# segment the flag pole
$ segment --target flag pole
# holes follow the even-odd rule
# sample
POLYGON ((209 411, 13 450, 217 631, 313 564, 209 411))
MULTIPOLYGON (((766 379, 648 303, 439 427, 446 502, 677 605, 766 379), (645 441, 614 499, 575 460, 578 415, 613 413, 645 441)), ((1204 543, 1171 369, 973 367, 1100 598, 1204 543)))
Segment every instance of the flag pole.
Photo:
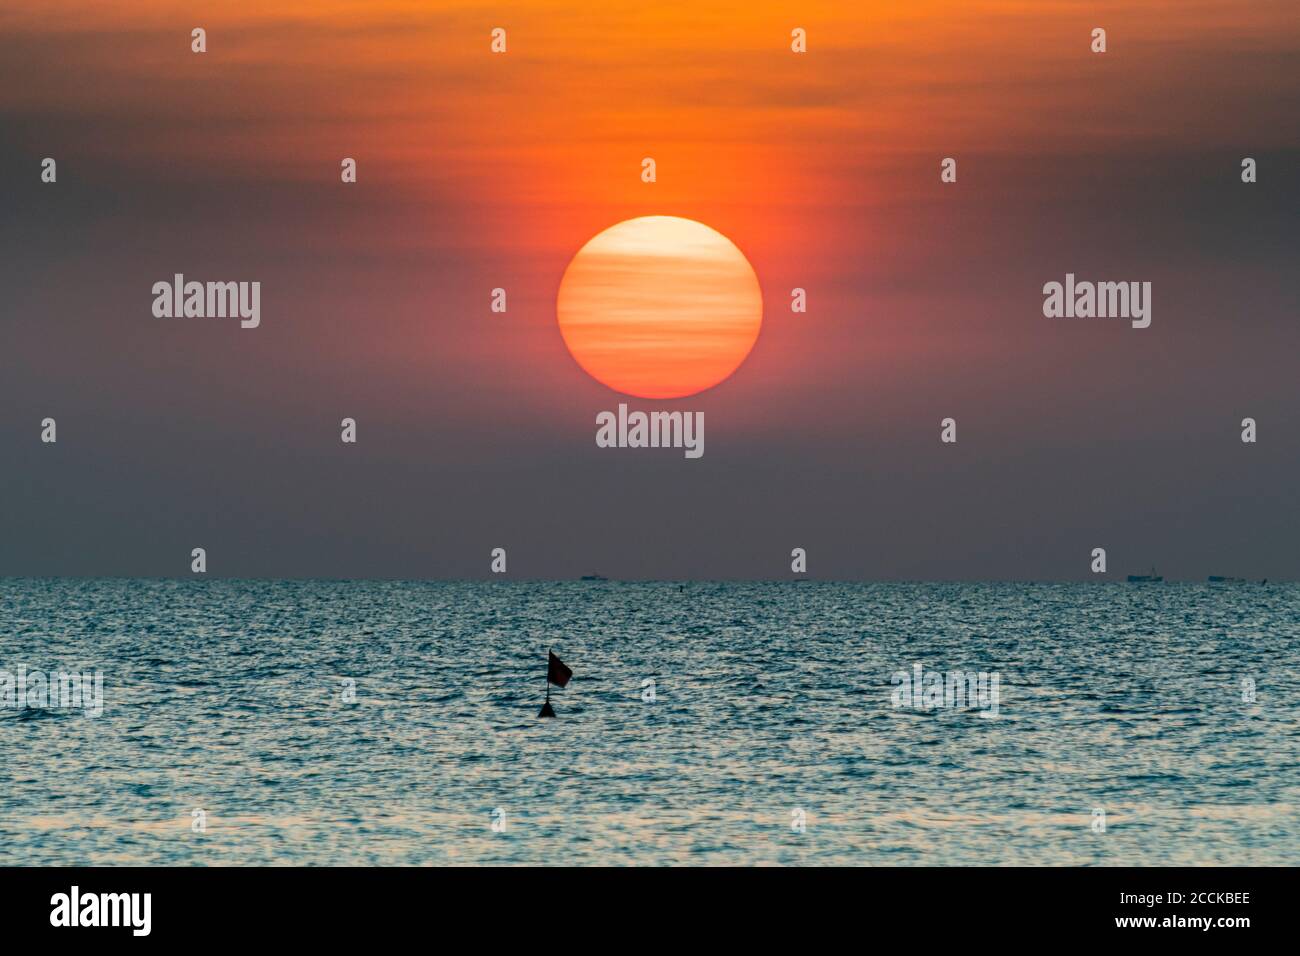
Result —
POLYGON ((550 677, 550 667, 549 662, 550 652, 548 647, 547 679, 546 698, 542 709, 538 716, 541 718, 554 718, 555 715, 549 701, 550 677))

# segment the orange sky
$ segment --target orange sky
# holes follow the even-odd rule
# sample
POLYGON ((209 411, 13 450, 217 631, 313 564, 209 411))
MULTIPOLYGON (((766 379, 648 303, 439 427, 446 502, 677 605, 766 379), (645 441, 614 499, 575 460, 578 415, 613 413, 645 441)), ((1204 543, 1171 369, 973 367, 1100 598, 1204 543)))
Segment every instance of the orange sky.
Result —
MULTIPOLYGON (((843 167, 865 170, 889 154, 914 151, 1013 150, 1051 141, 1062 149, 1195 141, 1211 128, 1220 137, 1249 122, 1241 106, 1286 69, 1268 52, 1287 49, 1296 34, 1294 7, 1282 1, 1058 4, 1021 2, 803 3, 716 3, 632 4, 531 2, 484 10, 481 6, 380 0, 196 4, 147 1, 102 5, 54 0, 37 8, 0 10, 0 33, 51 38, 69 54, 68 70, 41 69, 15 48, 7 74, 38 67, 0 94, 11 107, 136 115, 145 106, 155 121, 183 128, 201 114, 224 135, 215 145, 191 133, 177 137, 164 160, 223 157, 231 174, 311 175, 318 154, 362 153, 376 174, 426 188, 430 181, 473 185, 497 200, 607 204, 633 194, 640 156, 655 152, 664 170, 658 191, 668 203, 699 196, 738 200, 776 182, 801 188, 803 201, 827 200, 843 167), (1218 58, 1242 52, 1257 54, 1257 72, 1232 78, 1218 58), (1112 46, 1104 65, 1088 53, 1088 30, 1106 25, 1112 46), (209 30, 209 53, 196 59, 188 51, 188 31, 196 24, 209 30), (489 30, 498 25, 509 32, 509 53, 489 55, 489 30), (793 26, 808 29, 809 55, 788 52, 793 26), (1215 102, 1198 95, 1206 73, 1215 75, 1215 102), (1158 118, 1144 114, 1153 100, 1162 104, 1158 118)), ((132 160, 130 142, 99 146, 125 163, 132 160)))
MULTIPOLYGON (((321 417, 355 407, 374 446, 400 459, 374 501, 392 504, 391 536, 372 535, 377 517, 358 512, 355 541, 383 542, 384 553, 426 555, 400 482, 457 506, 428 520, 467 523, 459 546, 475 548, 485 519, 514 534, 572 535, 573 512, 630 481, 649 499, 683 496, 625 528, 717 549, 745 534, 758 511, 789 521, 792 495, 826 526, 826 547, 856 548, 895 520, 894 550, 968 530, 938 573, 1039 573, 1064 550, 1054 540, 1029 564, 1016 563, 1071 479, 1094 521, 1137 536, 1163 513, 1183 553, 1253 536, 1254 524, 1230 522, 1216 537, 1177 519, 1205 504, 1204 488, 1239 487, 1260 507, 1284 493, 1285 460, 1254 476, 1206 471, 1195 443, 1168 449, 1160 429, 1216 440, 1221 422, 1253 414, 1275 431, 1294 409, 1294 214, 1300 35, 1293 0, 1138 0, 1134 2, 682 3, 534 2, 492 6, 373 1, 52 3, 0 6, 0 161, 7 303, 0 354, 21 357, 0 379, 13 422, 39 421, 56 401, 103 441, 147 433, 111 484, 67 487, 67 495, 148 495, 137 508, 191 514, 168 490, 201 486, 230 505, 307 529, 331 526, 297 490, 319 484, 319 509, 333 515, 335 495, 314 464, 321 417), (722 386, 665 404, 708 413, 710 449, 695 475, 717 468, 713 490, 662 481, 615 456, 590 462, 592 415, 620 399, 573 362, 556 319, 556 291, 576 251, 613 223, 654 215, 693 218, 734 241, 754 268, 764 304, 762 331, 747 358, 722 386), (197 279, 262 280, 264 320, 255 333, 148 321, 151 284, 180 270, 197 279), (1156 314, 1149 333, 1045 321, 1038 290, 1067 273, 1153 282, 1156 314), (957 409, 978 457, 935 460, 934 424, 957 409), (984 505, 1001 494, 1027 522, 998 569, 981 563, 1010 511, 984 505), (734 532, 692 537, 697 504, 734 532), (59 188, 42 187, 35 173, 43 156, 59 157, 59 188), (1241 156, 1260 158, 1258 186, 1240 185, 1241 156), (939 183, 941 157, 959 158, 959 183, 939 183), (206 26, 210 52, 191 54, 189 31, 206 26), (492 27, 508 29, 508 54, 489 53, 492 27), (509 289, 509 315, 489 311, 494 287, 509 289), (338 182, 343 156, 358 159, 358 183, 338 182), (1089 32, 1109 30, 1107 55, 1089 53, 1089 32), (790 53, 790 29, 807 29, 809 53, 790 53), (807 313, 789 311, 794 287, 807 289, 807 313), (640 181, 645 156, 656 159, 656 183, 640 181), (1077 448, 1114 450, 1081 461, 1077 448), (1188 509, 1166 506, 1175 487, 1188 509)), ((33 531, 61 555, 100 511, 68 508, 68 539, 33 531)), ((887 570, 924 566, 920 549, 887 570)))
MULTIPOLYGON (((19 144, 37 157, 59 149, 77 162, 68 171, 107 190, 122 176, 158 184, 272 183, 333 185, 341 156, 357 157, 366 213, 290 236, 288 219, 259 231, 268 240, 278 228, 300 249, 330 252, 344 241, 358 256, 479 257, 480 285, 509 285, 531 309, 530 331, 507 342, 465 339, 478 360, 547 366, 563 349, 555 333, 553 299, 562 270, 584 242, 613 223, 644 215, 680 215, 706 223, 738 243, 755 267, 770 310, 798 286, 812 288, 814 304, 795 335, 789 322, 769 323, 764 334, 781 363, 758 367, 769 381, 824 380, 836 363, 882 376, 954 345, 951 334, 938 341, 877 291, 868 302, 847 286, 879 278, 895 284, 941 251, 934 240, 956 224, 935 202, 974 201, 1014 211, 1061 195, 1092 155, 1131 165, 1133 181, 1158 173, 1167 156, 1215 145, 1266 152, 1294 138, 1272 118, 1296 97, 1286 54, 1297 46, 1294 10, 1282 1, 1047 4, 1030 0, 888 3, 679 3, 675 4, 517 3, 493 11, 474 5, 336 0, 197 5, 146 0, 109 6, 56 0, 37 10, 0 10, 0 109, 47 127, 40 139, 19 144), (962 192, 936 193, 937 163, 946 154, 962 159, 962 192), (1106 57, 1089 53, 1089 30, 1099 23, 1110 31, 1106 57), (875 339, 862 338, 853 304, 871 306, 875 339), (190 53, 189 29, 208 29, 209 53, 190 53), (508 30, 507 54, 489 53, 492 27, 508 30), (657 183, 642 184, 639 163, 647 155, 657 160, 657 183), (808 54, 790 53, 790 30, 808 30, 808 54)), ((388 361, 399 364, 420 353, 394 341, 388 361)), ((962 350, 990 347, 981 331, 961 341, 962 350)), ((989 221, 986 209, 964 221, 989 221)))
MULTIPOLYGON (((355 156, 369 188, 393 188, 409 202, 465 204, 474 220, 453 238, 458 248, 497 248, 505 231, 515 252, 568 255, 611 223, 643 214, 681 214, 719 227, 760 263, 778 257, 808 274, 851 241, 866 256, 880 255, 883 237, 843 221, 898 202, 929 195, 938 157, 975 156, 1098 153, 1146 153, 1234 139, 1263 150, 1289 136, 1260 122, 1267 100, 1292 95, 1286 51, 1296 46, 1294 7, 1283 0, 1052 4, 1023 0, 843 4, 754 2, 643 4, 525 2, 490 8, 412 0, 308 0, 199 4, 146 0, 106 5, 54 0, 37 8, 1 10, 0 106, 11 111, 119 127, 78 147, 155 180, 269 179, 329 182, 336 178, 338 157, 355 156), (1088 31, 1099 23, 1109 28, 1111 49, 1104 60, 1088 53, 1088 31), (209 32, 209 53, 199 58, 189 52, 188 30, 197 24, 209 32), (640 160, 655 157, 660 172, 652 193, 639 182, 640 160), (492 27, 508 29, 508 54, 489 54, 492 27), (790 53, 790 30, 807 29, 809 54, 790 53), (146 150, 132 130, 144 121, 155 135, 146 150)), ((432 221, 422 235, 377 225, 373 245, 420 246, 438 231, 432 221)))

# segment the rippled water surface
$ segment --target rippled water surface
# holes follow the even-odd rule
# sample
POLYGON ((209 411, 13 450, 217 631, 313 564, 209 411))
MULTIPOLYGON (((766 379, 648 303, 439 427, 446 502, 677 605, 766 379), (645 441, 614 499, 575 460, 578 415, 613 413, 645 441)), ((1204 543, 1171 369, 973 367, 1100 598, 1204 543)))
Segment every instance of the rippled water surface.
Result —
POLYGON ((50 707, 0 707, 0 864, 435 864, 439 863, 960 864, 1300 864, 1300 586, 737 583, 498 583, 0 580, 0 670, 101 669, 105 704, 101 717, 50 707), (996 720, 971 711, 895 709, 890 675, 919 663, 931 671, 997 671, 1001 696, 996 720), (549 645, 575 670, 571 684, 552 696, 558 720, 538 720, 549 645), (355 704, 341 700, 348 679, 355 680, 355 704), (493 832, 493 809, 504 810, 504 831, 493 832), (792 828, 796 807, 805 811, 805 831, 792 828), (1105 811, 1105 832, 1093 830, 1096 808, 1105 811), (206 830, 194 832, 195 809, 204 810, 206 830), (642 700, 649 677, 657 700, 642 700))

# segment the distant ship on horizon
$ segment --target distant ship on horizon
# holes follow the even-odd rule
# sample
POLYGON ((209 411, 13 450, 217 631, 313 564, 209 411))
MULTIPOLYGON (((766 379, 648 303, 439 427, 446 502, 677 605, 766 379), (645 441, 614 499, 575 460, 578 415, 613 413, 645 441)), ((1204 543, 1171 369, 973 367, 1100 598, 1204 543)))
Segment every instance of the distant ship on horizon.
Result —
POLYGON ((1152 566, 1150 575, 1135 575, 1131 574, 1127 576, 1128 583, 1158 583, 1163 582, 1164 578, 1156 573, 1156 569, 1152 566))

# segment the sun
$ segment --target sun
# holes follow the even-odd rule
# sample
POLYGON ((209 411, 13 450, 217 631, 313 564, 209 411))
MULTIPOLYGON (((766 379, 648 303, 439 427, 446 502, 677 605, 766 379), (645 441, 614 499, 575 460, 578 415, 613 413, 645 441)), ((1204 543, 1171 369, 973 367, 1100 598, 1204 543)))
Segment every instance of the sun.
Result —
POLYGON ((755 344, 762 322, 762 297, 755 271, 736 245, 721 233, 692 219, 668 216, 648 216, 623 221, 597 234, 577 252, 562 277, 557 297, 557 318, 566 346, 579 365, 596 380, 619 392, 642 398, 667 399, 692 395, 721 383, 741 365, 755 344))

